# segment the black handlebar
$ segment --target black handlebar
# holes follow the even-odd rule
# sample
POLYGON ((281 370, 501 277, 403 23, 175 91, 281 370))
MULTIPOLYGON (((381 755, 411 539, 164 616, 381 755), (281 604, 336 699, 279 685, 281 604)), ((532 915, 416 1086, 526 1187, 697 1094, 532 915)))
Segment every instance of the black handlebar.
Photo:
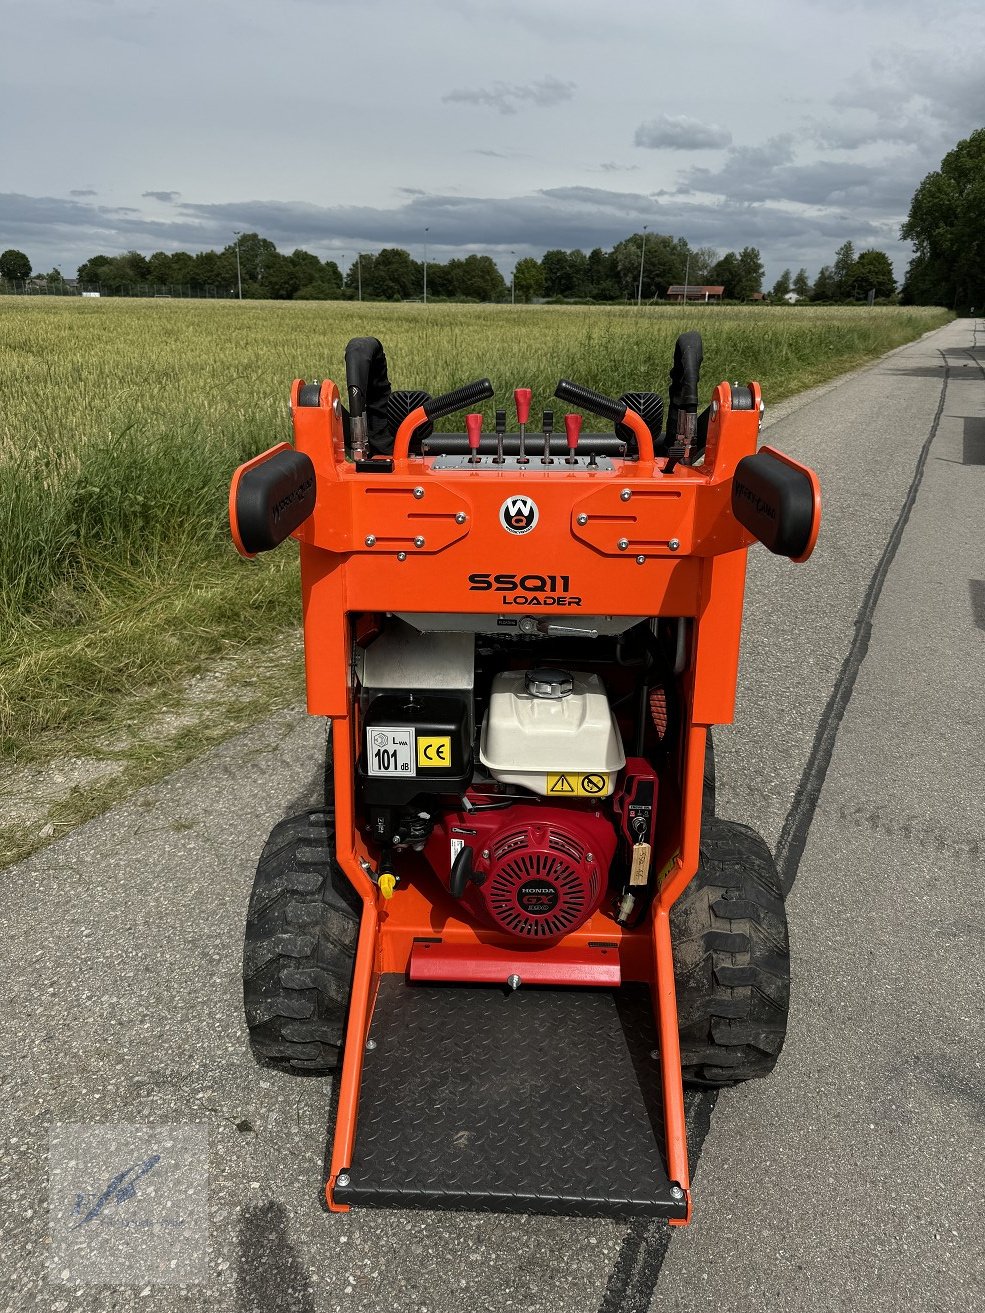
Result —
POLYGON ((620 422, 624 419, 627 407, 625 403, 568 380, 560 380, 554 394, 557 398, 616 423, 620 422))
POLYGON ((451 392, 427 400, 424 404, 424 410, 428 420, 435 420, 472 406, 494 395, 494 389, 489 379, 485 378, 463 386, 451 392))

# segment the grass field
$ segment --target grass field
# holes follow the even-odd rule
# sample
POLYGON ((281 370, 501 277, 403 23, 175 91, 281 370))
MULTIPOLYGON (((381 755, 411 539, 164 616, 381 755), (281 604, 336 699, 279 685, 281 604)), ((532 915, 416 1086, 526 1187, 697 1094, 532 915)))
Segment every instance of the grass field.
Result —
POLYGON ((0 686, 0 754, 14 760, 104 733, 145 706, 166 704, 170 689, 220 654, 255 652, 262 664, 264 643, 298 618, 295 560, 291 547, 257 563, 243 563, 228 544, 225 511, 229 474, 237 462, 290 435, 286 398, 292 377, 341 379, 344 344, 354 334, 378 335, 386 346, 395 387, 426 387, 432 394, 489 374, 503 403, 516 385, 533 387, 535 415, 564 375, 614 395, 631 388, 664 391, 675 336, 697 327, 705 336, 704 395, 722 378, 761 381, 768 404, 860 364, 946 321, 946 312, 926 309, 665 309, 361 305, 333 303, 0 300, 0 686))

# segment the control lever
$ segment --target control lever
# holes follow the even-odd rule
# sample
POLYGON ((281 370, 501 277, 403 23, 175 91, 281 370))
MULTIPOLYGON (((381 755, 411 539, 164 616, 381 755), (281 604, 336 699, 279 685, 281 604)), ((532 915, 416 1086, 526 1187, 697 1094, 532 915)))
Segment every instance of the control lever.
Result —
POLYGON ((493 463, 498 464, 504 464, 504 443, 506 428, 506 410, 497 410, 495 413, 495 432, 497 444, 497 451, 496 455, 493 459, 493 463))
POLYGON ((554 420, 553 411, 545 410, 543 416, 543 427, 544 447, 541 462, 545 464, 554 463, 550 453, 550 444, 553 431, 554 420))
POLYGON ((527 464, 529 460, 525 453, 525 426, 528 421, 532 397, 532 391, 528 388, 515 389, 514 394, 519 430, 519 441, 518 464, 527 464))
MULTIPOLYGON (((569 380, 560 380, 553 394, 561 400, 570 403, 619 425, 623 424, 632 431, 636 438, 638 457, 640 461, 652 464, 654 458, 652 433, 641 415, 621 399, 617 400, 569 380)), ((590 461, 590 465, 598 463, 590 461)))
POLYGON ((466 425, 470 450, 469 464, 477 464, 481 462, 479 451, 483 418, 482 413, 468 413, 466 417, 466 425))
POLYGON ((568 454, 566 458, 566 463, 573 464, 577 463, 577 450, 583 418, 580 414, 570 413, 565 415, 564 419, 568 449, 568 454))

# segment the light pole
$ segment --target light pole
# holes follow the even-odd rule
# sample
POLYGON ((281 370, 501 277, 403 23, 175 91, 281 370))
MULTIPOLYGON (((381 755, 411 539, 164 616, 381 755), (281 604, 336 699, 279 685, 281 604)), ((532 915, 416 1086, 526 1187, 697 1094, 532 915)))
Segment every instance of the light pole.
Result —
POLYGON ((358 294, 358 299, 360 303, 362 299, 361 288, 361 253, 357 253, 357 272, 358 294))
POLYGON ((641 257, 638 290, 638 308, 641 308, 643 272, 644 270, 645 248, 647 225, 643 225, 642 232, 641 257))
POLYGON ((428 255, 428 240, 429 228, 425 226, 424 231, 425 236, 424 243, 424 262, 423 285, 423 299, 425 306, 427 303, 427 277, 428 255))
POLYGON ((234 230, 236 252, 237 274, 238 298, 241 302, 242 298, 242 287, 239 240, 243 232, 234 230))
POLYGON ((686 263, 686 268, 684 286, 684 303, 686 307, 687 302, 690 256, 690 252, 688 252, 686 263))
POLYGON ((515 250, 510 252, 514 259, 514 263, 511 275, 511 305, 515 305, 515 284, 516 254, 515 250))

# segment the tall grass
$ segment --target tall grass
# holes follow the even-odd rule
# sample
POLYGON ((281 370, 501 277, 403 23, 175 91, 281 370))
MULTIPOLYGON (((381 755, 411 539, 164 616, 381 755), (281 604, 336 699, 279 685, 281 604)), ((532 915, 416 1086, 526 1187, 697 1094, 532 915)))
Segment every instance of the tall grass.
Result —
POLYGON ((238 462, 290 434, 286 397, 292 377, 341 379, 344 344, 354 334, 378 335, 387 349, 393 385, 439 392, 488 374, 498 390, 487 417, 516 386, 532 386, 536 404, 547 405, 558 377, 567 376, 614 395, 630 388, 664 390, 675 337, 697 327, 705 338, 704 393, 722 378, 759 379, 769 404, 940 325, 947 315, 933 310, 670 309, 392 306, 364 304, 1 300, 0 305, 0 752, 22 751, 42 731, 86 731, 106 725, 131 694, 172 682, 230 644, 245 644, 284 625, 297 609, 291 549, 254 564, 241 563, 228 544, 225 510, 229 473, 238 462))

